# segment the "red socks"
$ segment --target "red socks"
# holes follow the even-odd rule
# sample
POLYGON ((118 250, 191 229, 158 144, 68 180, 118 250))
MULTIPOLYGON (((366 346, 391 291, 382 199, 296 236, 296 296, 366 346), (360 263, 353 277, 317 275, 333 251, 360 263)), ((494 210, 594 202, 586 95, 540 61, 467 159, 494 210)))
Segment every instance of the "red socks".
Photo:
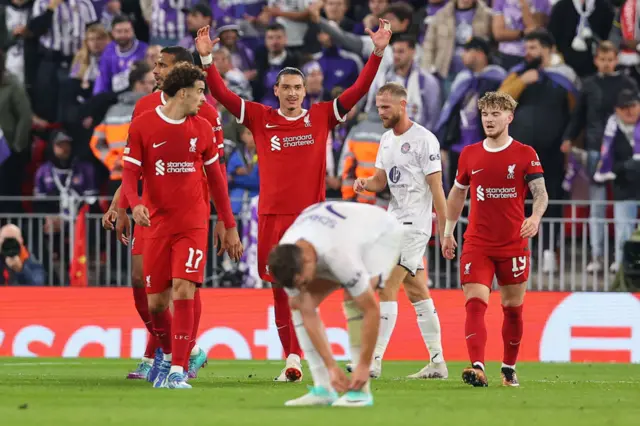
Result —
POLYGON ((520 345, 523 333, 523 318, 522 314, 523 310, 523 306, 521 305, 516 307, 502 307, 504 316, 503 320, 502 333, 504 347, 503 362, 506 365, 511 366, 515 366, 520 348, 520 345))
POLYGON ((301 350, 293 326, 291 318, 291 311, 289 305, 288 297, 284 289, 278 288, 273 288, 275 319, 276 324, 281 343, 286 357, 291 354, 301 355, 301 350))
POLYGON ((153 327, 151 321, 151 317, 149 312, 147 295, 145 287, 139 288, 133 287, 133 296, 136 309, 145 326, 148 330, 150 334, 149 335, 147 344, 144 355, 145 358, 154 358, 156 348, 159 347, 159 342, 156 336, 153 335, 153 327))
POLYGON ((485 322, 485 315, 487 308, 487 304, 479 298, 470 298, 465 305, 466 310, 465 331, 465 335, 468 352, 471 363, 481 363, 484 367, 485 357, 485 349, 487 338, 487 332, 485 322))
POLYGON ((202 307, 201 302, 200 293, 197 289, 194 295, 194 319, 193 330, 191 334, 191 338, 188 351, 188 355, 184 367, 185 371, 187 371, 189 367, 188 365, 191 352, 196 343, 197 336, 201 314, 201 309, 202 307))
POLYGON ((153 330, 159 341, 164 354, 172 354, 172 342, 171 335, 172 319, 170 310, 167 307, 164 312, 150 315, 153 326, 153 330))
POLYGON ((190 343, 194 327, 194 299, 188 300, 174 300, 174 318, 172 326, 173 344, 172 365, 177 366, 181 366, 188 365, 190 343))

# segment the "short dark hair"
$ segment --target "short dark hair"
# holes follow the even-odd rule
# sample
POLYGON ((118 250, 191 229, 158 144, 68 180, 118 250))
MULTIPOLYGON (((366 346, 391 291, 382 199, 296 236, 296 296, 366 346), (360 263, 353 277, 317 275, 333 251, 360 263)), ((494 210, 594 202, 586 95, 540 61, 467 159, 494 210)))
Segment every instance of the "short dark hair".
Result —
POLYGON ((185 62, 189 64, 194 64, 194 59, 192 54, 188 50, 183 47, 179 46, 170 46, 162 49, 161 53, 172 55, 174 58, 174 63, 180 63, 185 62))
POLYGON ((414 9, 410 4, 403 2, 391 3, 384 11, 383 14, 384 17, 387 14, 393 14, 398 18, 400 22, 407 20, 411 23, 413 19, 414 9))
POLYGON ((295 284, 295 276, 301 274, 303 266, 303 258, 302 249, 298 246, 294 244, 282 244, 275 247, 270 253, 268 258, 269 272, 274 278, 277 284, 285 288, 294 288, 295 284))
POLYGON ((408 44, 410 48, 415 49, 416 47, 416 39, 412 36, 408 34, 404 33, 401 33, 396 35, 396 36, 392 41, 392 45, 396 43, 403 42, 407 43, 408 44))
POLYGON ((527 41, 537 41, 544 47, 551 49, 555 44, 555 40, 552 34, 547 30, 543 28, 539 28, 534 30, 531 32, 525 35, 524 40, 527 41))
POLYGON ((282 31, 286 33, 286 31, 285 27, 281 24, 276 22, 277 23, 273 23, 267 26, 265 31, 282 31))
POLYGON ((133 22, 131 18, 129 16, 122 14, 118 15, 116 15, 113 19, 111 23, 111 28, 113 28, 117 25, 123 23, 130 23, 133 27, 133 22))
POLYGON ((129 76, 129 85, 130 89, 133 89, 135 83, 143 81, 145 77, 151 70, 148 64, 143 60, 134 62, 131 70, 129 76))
POLYGON ((178 91, 182 89, 193 87, 196 81, 202 81, 206 83, 206 77, 203 71, 193 64, 180 63, 173 68, 166 77, 162 86, 162 90, 170 97, 175 96, 178 91))
POLYGON ((277 76, 275 86, 279 85, 280 80, 283 75, 297 75, 301 77, 303 81, 303 83, 307 81, 306 80, 305 76, 302 72, 302 71, 297 68, 291 67, 285 67, 279 72, 277 76))

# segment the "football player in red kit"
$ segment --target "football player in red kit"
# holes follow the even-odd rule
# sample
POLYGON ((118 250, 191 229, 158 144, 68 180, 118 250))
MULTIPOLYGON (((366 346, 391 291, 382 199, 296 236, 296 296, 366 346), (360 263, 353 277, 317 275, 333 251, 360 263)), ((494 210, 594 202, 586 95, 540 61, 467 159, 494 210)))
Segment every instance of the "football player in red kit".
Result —
POLYGON ((540 221, 546 210, 548 201, 542 167, 534 149, 515 140, 509 136, 508 128, 513 119, 517 103, 508 93, 488 92, 478 102, 486 139, 466 147, 461 152, 455 184, 448 197, 447 218, 442 250, 447 258, 453 258, 456 245, 453 235, 454 227, 461 214, 468 192, 470 192, 470 206, 469 225, 464 235, 464 243, 460 261, 460 277, 466 300, 465 336, 471 365, 463 371, 462 378, 465 383, 480 387, 488 385, 484 362, 487 332, 484 318, 494 276, 499 284, 504 317, 502 331, 504 350, 501 372, 503 386, 519 386, 515 366, 523 333, 523 305, 530 265, 529 240, 537 234, 540 221), (533 195, 533 214, 525 220, 524 205, 528 189, 533 195))
POLYGON ((197 285, 203 282, 206 255, 209 214, 209 205, 202 182, 205 169, 209 189, 227 230, 225 238, 231 257, 237 260, 243 252, 231 209, 225 181, 217 164, 219 155, 210 123, 195 115, 204 103, 205 75, 199 68, 188 64, 178 64, 167 76, 161 88, 167 97, 166 104, 144 113, 133 120, 129 130, 128 145, 124 153, 124 166, 122 191, 132 208, 136 224, 145 227, 144 273, 153 330, 162 345, 164 358, 153 387, 190 388, 184 367, 188 359, 190 343, 195 332, 194 298, 197 285), (142 176, 144 203, 138 196, 137 184, 142 176), (168 307, 171 299, 174 305, 173 322, 168 307))
MULTIPOLYGON (((144 240, 143 235, 144 227, 136 226, 131 240, 132 248, 132 283, 135 306, 146 327, 150 330, 151 324, 143 275, 142 257, 144 240)), ((121 197, 120 187, 116 192, 110 207, 103 217, 103 224, 106 230, 114 229, 113 222, 117 219, 116 227, 118 240, 128 244, 130 236, 130 222, 126 212, 128 205, 125 197, 121 197)), ((183 63, 194 64, 193 56, 187 49, 177 46, 163 48, 153 71, 157 86, 160 87, 168 74, 176 64, 183 63)), ((157 368, 161 362, 160 353, 156 353, 159 343, 156 337, 150 334, 142 360, 136 369, 128 374, 127 379, 147 379, 154 381, 157 368), (154 353, 157 358, 154 363, 154 353)), ((201 106, 198 115, 207 120, 213 129, 220 156, 218 161, 224 178, 226 181, 226 169, 224 163, 224 149, 222 128, 219 115, 216 109, 206 102, 201 106)), ((133 118, 157 107, 166 104, 166 95, 159 89, 154 92, 139 99, 133 112, 133 118)), ((190 378, 195 378, 199 368, 206 363, 206 356, 195 343, 195 335, 191 344, 192 354, 187 365, 190 378)), ((213 233, 217 236, 214 240, 216 244, 224 241, 224 224, 219 220, 213 233)), ((200 293, 196 291, 195 300, 196 323, 199 321, 201 309, 200 293)), ((208 185, 205 178, 203 185, 208 185)), ((205 190, 205 195, 208 200, 208 194, 205 190)), ((220 249, 224 250, 221 244, 220 249)))
MULTIPOLYGON (((367 30, 372 39, 375 49, 353 86, 347 89, 337 98, 329 102, 316 103, 307 111, 301 107, 306 94, 304 73, 295 68, 285 68, 279 72, 273 91, 279 100, 280 108, 272 108, 253 102, 246 101, 229 90, 215 67, 208 68, 207 81, 213 96, 220 103, 244 125, 252 131, 257 146, 260 171, 260 184, 258 238, 258 265, 261 278, 274 282, 267 269, 269 252, 279 241, 298 215, 309 206, 325 199, 326 153, 326 142, 329 131, 338 124, 345 121, 346 115, 368 91, 375 77, 383 55, 391 36, 388 22, 381 20, 377 33, 367 30)), ((283 288, 273 288, 276 324, 287 362, 276 381, 299 381, 302 376, 300 360, 301 350, 292 324, 288 298, 283 288)), ((212 41, 207 26, 200 29, 196 41, 196 48, 205 67, 212 63, 211 53, 218 40, 212 41)))

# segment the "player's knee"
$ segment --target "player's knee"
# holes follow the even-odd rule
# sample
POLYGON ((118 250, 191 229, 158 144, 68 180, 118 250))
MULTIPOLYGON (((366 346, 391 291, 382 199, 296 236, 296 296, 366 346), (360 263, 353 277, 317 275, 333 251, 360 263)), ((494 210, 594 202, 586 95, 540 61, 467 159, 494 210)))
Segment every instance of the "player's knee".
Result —
POLYGON ((186 280, 180 279, 174 279, 172 283, 172 294, 173 300, 184 300, 193 299, 195 294, 196 287, 194 283, 186 280))
POLYGON ((408 276, 405 280, 404 285, 405 292, 410 301, 413 303, 430 298, 430 294, 428 288, 426 280, 426 273, 423 271, 417 271, 416 276, 412 277, 408 276))
POLYGON ((379 294, 380 301, 383 302, 397 301, 397 297, 399 289, 399 284, 391 280, 386 280, 384 286, 384 287, 380 289, 379 294))
POLYGON ((501 302, 504 307, 517 307, 522 305, 524 301, 524 295, 520 296, 518 295, 514 295, 516 296, 504 297, 503 297, 501 302))
MULTIPOLYGON (((153 297, 153 296, 149 298, 148 304, 149 308, 149 312, 152 314, 158 314, 164 312, 168 307, 168 301, 164 300, 160 297, 153 297)), ((156 296, 158 295, 153 295, 156 296)))

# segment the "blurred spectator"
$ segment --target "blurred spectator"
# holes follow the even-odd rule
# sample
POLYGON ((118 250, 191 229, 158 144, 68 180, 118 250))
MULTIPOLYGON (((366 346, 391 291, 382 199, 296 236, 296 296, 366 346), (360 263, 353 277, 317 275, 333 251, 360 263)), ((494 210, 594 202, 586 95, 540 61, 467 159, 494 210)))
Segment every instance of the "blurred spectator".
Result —
POLYGON ((0 228, 0 285, 21 286, 29 286, 31 285, 40 286, 45 284, 45 272, 43 266, 32 256, 24 245, 24 241, 20 229, 15 225, 9 224, 0 228))
POLYGON ((368 0, 368 11, 367 15, 363 18, 361 22, 356 23, 353 32, 356 34, 365 34, 364 29, 368 28, 373 31, 377 30, 379 24, 379 20, 382 16, 389 4, 389 0, 368 0))
POLYGON ((48 122, 57 122, 63 110, 60 101, 60 89, 64 82, 68 79, 70 66, 74 55, 83 47, 86 25, 97 21, 96 12, 90 0, 35 0, 33 8, 33 15, 27 26, 29 30, 35 37, 39 37, 40 49, 38 54, 39 60, 32 98, 35 114, 48 122))
MULTIPOLYGON (((577 94, 577 78, 574 71, 565 64, 552 65, 551 61, 554 42, 553 36, 547 30, 535 30, 525 36, 525 62, 513 68, 499 89, 510 94, 518 101, 518 108, 510 128, 510 132, 514 139, 531 146, 536 150, 545 173, 545 181, 550 201, 564 199, 562 184, 564 177, 564 156, 560 154, 564 133, 574 107, 577 94)), ((558 222, 553 222, 552 226, 543 226, 543 237, 550 246, 544 251, 543 271, 551 273, 556 267, 555 251, 560 235, 558 222)), ((554 219, 562 218, 562 205, 550 204, 547 210, 547 216, 554 219)))
MULTIPOLYGON (((633 79, 615 70, 618 62, 618 52, 612 42, 604 41, 599 44, 596 51, 595 62, 597 73, 584 80, 572 118, 564 134, 563 152, 569 152, 571 146, 579 137, 584 130, 584 148, 587 154, 586 169, 589 178, 593 177, 599 160, 606 120, 613 114, 619 93, 625 89, 637 91, 637 85, 633 79)), ((587 267, 587 272, 597 272, 603 270, 604 238, 604 223, 606 208, 605 202, 607 197, 606 186, 596 182, 590 182, 589 192, 590 206, 590 213, 589 232, 591 252, 591 260, 587 267)))
POLYGON ((434 17, 440 10, 448 4, 448 0, 427 0, 425 24, 427 32, 428 31, 428 27, 433 21, 434 17))
POLYGON ((314 61, 310 61, 303 66, 302 71, 306 78, 306 95, 303 101, 302 107, 308 110, 314 104, 319 102, 331 100, 332 98, 331 93, 324 87, 324 76, 322 68, 318 62, 314 61))
POLYGON ((148 45, 145 55, 145 61, 150 68, 153 69, 160 56, 161 50, 162 50, 162 46, 158 45, 150 45, 149 47, 148 45))
POLYGON ((331 38, 326 32, 318 32, 318 39, 322 47, 322 51, 314 55, 314 60, 318 62, 322 69, 324 77, 324 84, 326 91, 331 92, 335 87, 339 90, 343 90, 351 86, 355 82, 363 67, 363 63, 359 55, 347 51, 333 45, 331 38))
POLYGON ((231 90, 239 96, 247 100, 253 100, 252 90, 249 82, 246 78, 244 73, 234 66, 231 59, 231 54, 226 47, 222 47, 213 52, 214 63, 217 69, 225 81, 230 90, 231 90))
MULTIPOLYGON (((28 96, 18 78, 4 70, 5 59, 4 52, 0 49, 0 130, 3 134, 3 139, 0 156, 0 196, 20 196, 23 173, 23 169, 30 144, 30 134, 32 122, 32 112, 28 96)), ((7 211, 18 211, 13 202, 1 201, 0 206, 0 212, 7 211)))
POLYGON ((545 27, 551 8, 550 0, 493 0, 493 14, 492 29, 493 39, 499 42, 499 49, 500 65, 507 71, 522 61, 525 54, 524 36, 537 28, 545 27))
POLYGON ((253 41, 259 38, 265 27, 269 24, 270 16, 262 11, 267 4, 267 0, 242 0, 230 2, 230 1, 225 2, 216 0, 209 0, 214 13, 212 14, 218 19, 224 17, 228 17, 237 21, 240 26, 240 30, 244 38, 253 41))
POLYGON ((573 68, 580 78, 595 73, 595 68, 593 58, 597 43, 602 40, 606 40, 611 30, 614 14, 610 3, 606 0, 559 0, 553 7, 549 21, 548 28, 555 38, 557 49, 563 57, 566 64, 573 68))
POLYGON ((337 23, 339 27, 346 31, 353 32, 356 24, 353 20, 346 16, 346 14, 349 8, 349 0, 324 0, 323 10, 324 12, 324 16, 330 21, 337 23))
POLYGON ((208 25, 213 26, 213 14, 211 8, 205 3, 198 3, 189 8, 182 9, 186 16, 187 34, 181 39, 178 45, 185 48, 191 52, 195 51, 195 45, 194 41, 197 35, 197 31, 201 28, 208 25))
POLYGON ((114 18, 112 25, 112 35, 114 39, 106 48, 100 60, 100 72, 94 87, 94 95, 106 92, 120 92, 126 89, 129 85, 129 74, 131 70, 131 64, 136 61, 145 59, 147 44, 138 40, 135 36, 131 19, 121 15, 114 18))
POLYGON ((437 12, 430 22, 423 46, 424 52, 421 65, 428 71, 437 73, 445 81, 444 88, 445 96, 448 95, 450 85, 458 72, 464 69, 462 58, 463 46, 473 37, 489 38, 491 34, 491 9, 481 0, 453 0, 437 12))
POLYGON ((277 108, 279 104, 273 92, 273 88, 275 84, 277 75, 282 68, 287 67, 293 67, 298 68, 300 65, 300 60, 298 55, 287 48, 287 36, 284 28, 281 24, 277 23, 269 26, 266 31, 264 46, 256 52, 256 59, 257 77, 254 83, 253 88, 254 98, 265 105, 277 108))
POLYGON ((256 146, 251 131, 242 125, 239 130, 240 138, 240 142, 229 158, 227 165, 227 172, 229 176, 229 193, 231 200, 233 213, 237 215, 243 212, 243 208, 249 205, 249 201, 258 194, 259 186, 259 178, 256 146))
POLYGON ((609 270, 614 273, 618 271, 622 261, 624 244, 630 237, 637 224, 638 210, 640 198, 640 187, 638 183, 640 179, 640 98, 637 92, 625 89, 618 96, 615 113, 608 121, 605 130, 602 149, 602 158, 594 178, 599 182, 613 181, 614 212, 615 230, 615 259, 609 270))
POLYGON ((465 69, 458 74, 453 82, 450 94, 442 110, 435 132, 439 139, 441 148, 444 152, 442 156, 445 178, 448 188, 451 188, 456 175, 459 155, 463 148, 468 145, 480 141, 485 137, 477 105, 477 101, 487 92, 497 90, 506 76, 505 70, 497 65, 490 65, 490 47, 488 41, 474 36, 463 48, 462 59, 465 69))
POLYGON ((109 170, 110 183, 108 193, 112 195, 120 185, 122 178, 122 155, 127 143, 128 131, 136 102, 142 97, 152 92, 156 84, 153 74, 146 64, 139 66, 129 74, 129 90, 119 95, 116 104, 110 107, 103 121, 95 129, 90 142, 91 149, 96 158, 109 170))
POLYGON ((25 80, 25 56, 24 49, 25 37, 27 36, 26 27, 32 8, 32 1, 20 0, 11 0, 5 4, 0 4, 0 48, 6 52, 6 60, 5 69, 13 74, 23 84, 25 80))
POLYGON ((216 36, 220 38, 220 46, 228 49, 231 54, 232 62, 234 67, 244 72, 248 80, 253 80, 256 75, 254 54, 252 50, 246 46, 244 44, 240 39, 239 26, 235 23, 231 22, 218 26, 216 32, 216 36))
POLYGON ((308 22, 310 15, 309 7, 313 2, 313 0, 268 0, 268 6, 263 9, 263 13, 275 19, 276 22, 282 25, 286 33, 286 48, 299 52, 304 49, 304 40, 308 27, 308 22))
POLYGON ((100 12, 96 7, 96 12, 100 18, 100 22, 109 32, 112 28, 112 24, 115 17, 122 14, 122 6, 120 0, 107 0, 100 12))
POLYGON ((630 76, 640 85, 640 73, 638 69, 640 62, 639 48, 640 44, 640 32, 639 28, 640 22, 640 8, 635 0, 617 0, 621 3, 615 19, 609 38, 620 50, 619 59, 620 65, 626 74, 630 76))
POLYGON ((440 84, 437 78, 418 66, 415 60, 416 40, 405 34, 394 39, 392 46, 394 65, 385 73, 379 72, 369 91, 365 111, 375 109, 375 100, 378 89, 388 82, 396 82, 403 85, 407 89, 408 95, 406 108, 410 119, 433 131, 437 123, 442 105, 440 84))
POLYGON ((166 47, 178 45, 180 40, 187 35, 186 17, 187 13, 184 12, 185 2, 179 1, 140 0, 140 4, 144 16, 149 24, 150 30, 150 44, 157 44, 166 47))

